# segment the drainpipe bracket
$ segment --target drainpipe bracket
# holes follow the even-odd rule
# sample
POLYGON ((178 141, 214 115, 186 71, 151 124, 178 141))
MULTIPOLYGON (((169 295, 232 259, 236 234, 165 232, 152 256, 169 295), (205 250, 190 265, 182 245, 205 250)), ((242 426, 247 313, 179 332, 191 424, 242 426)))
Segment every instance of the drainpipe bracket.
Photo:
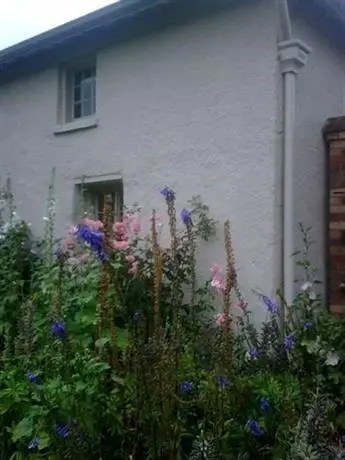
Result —
POLYGON ((278 58, 281 64, 281 70, 283 74, 288 73, 292 73, 297 75, 307 62, 308 57, 311 52, 311 48, 307 45, 301 40, 297 39, 283 41, 278 44, 278 58))

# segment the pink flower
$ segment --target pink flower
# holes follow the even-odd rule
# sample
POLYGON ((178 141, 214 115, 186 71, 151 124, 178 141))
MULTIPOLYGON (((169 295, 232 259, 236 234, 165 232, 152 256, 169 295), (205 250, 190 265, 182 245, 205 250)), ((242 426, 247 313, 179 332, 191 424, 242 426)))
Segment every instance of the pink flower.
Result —
POLYGON ((137 274, 138 270, 138 262, 136 261, 134 262, 133 262, 130 270, 129 271, 130 274, 135 274, 133 275, 137 274))
POLYGON ((84 262, 88 260, 89 256, 89 254, 87 253, 85 253, 80 255, 79 254, 78 259, 80 262, 84 262))
POLYGON ((118 222, 114 224, 113 227, 114 232, 120 235, 122 235, 126 233, 126 229, 125 224, 121 222, 118 222))
POLYGON ((75 245, 75 241, 72 239, 66 239, 65 241, 64 239, 64 244, 67 248, 71 250, 74 249, 75 245))
POLYGON ((119 250, 127 250, 129 248, 129 244, 128 241, 121 241, 113 240, 112 243, 113 248, 119 250))
POLYGON ((135 257, 132 255, 127 255, 125 258, 126 261, 130 263, 136 262, 135 261, 135 257))
POLYGON ((67 233, 72 236, 76 234, 77 230, 76 226, 70 226, 69 228, 68 226, 67 233))
POLYGON ((93 224, 95 228, 96 232, 97 231, 103 230, 104 226, 103 222, 102 222, 99 220, 93 222, 95 223, 93 224))
POLYGON ((223 290, 225 287, 225 281, 223 277, 220 273, 217 273, 213 275, 211 282, 211 286, 217 289, 218 290, 223 290))
POLYGON ((122 241, 128 241, 128 235, 126 227, 124 223, 115 223, 113 226, 113 231, 115 232, 115 236, 117 240, 122 241))
POLYGON ((212 277, 213 276, 221 273, 222 271, 221 267, 217 264, 213 264, 211 268, 212 277))
POLYGON ((244 300, 237 300, 234 305, 234 306, 243 310, 245 310, 247 308, 248 304, 248 302, 244 300))
MULTIPOLYGON (((155 215, 155 219, 156 225, 157 227, 161 227, 162 225, 162 220, 159 214, 157 212, 155 215)), ((154 217, 152 214, 149 220, 151 223, 154 218, 154 217)))
POLYGON ((141 226, 140 222, 136 219, 131 222, 130 223, 130 231, 135 234, 139 234, 141 230, 141 226))
POLYGON ((224 313, 220 313, 216 315, 216 322, 218 326, 223 326, 226 322, 226 314, 224 313))
POLYGON ((125 224, 126 223, 130 223, 136 220, 136 215, 133 213, 128 213, 126 214, 125 214, 123 218, 125 224))

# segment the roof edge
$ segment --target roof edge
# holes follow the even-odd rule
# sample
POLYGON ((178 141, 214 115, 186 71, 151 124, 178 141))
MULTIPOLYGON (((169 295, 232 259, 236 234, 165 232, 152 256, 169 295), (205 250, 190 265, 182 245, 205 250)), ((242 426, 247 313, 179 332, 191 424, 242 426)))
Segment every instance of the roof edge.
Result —
POLYGON ((5 65, 20 59, 24 57, 27 58, 28 54, 33 54, 47 48, 64 42, 74 37, 87 32, 95 28, 101 27, 110 23, 114 23, 128 16, 136 15, 146 10, 162 4, 170 3, 171 0, 121 0, 61 25, 4 49, 0 51, 0 68, 5 65))

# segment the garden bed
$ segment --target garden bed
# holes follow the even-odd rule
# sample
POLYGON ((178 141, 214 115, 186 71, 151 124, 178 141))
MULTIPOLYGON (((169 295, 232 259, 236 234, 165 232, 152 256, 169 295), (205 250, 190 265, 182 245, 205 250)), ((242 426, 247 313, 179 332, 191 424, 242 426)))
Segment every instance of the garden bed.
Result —
POLYGON ((278 292, 275 299, 258 293, 258 301, 267 309, 267 318, 260 328, 253 327, 251 308, 241 292, 231 239, 230 222, 224 224, 226 267, 212 266, 209 280, 203 284, 196 280, 196 247, 205 239, 212 238, 218 224, 209 216, 207 208, 197 198, 178 214, 175 208, 175 193, 167 187, 161 191, 166 203, 170 234, 170 247, 162 247, 159 236, 161 223, 154 212, 151 217, 149 234, 143 233, 138 212, 126 212, 122 222, 114 223, 110 196, 105 199, 104 222, 84 218, 70 230, 66 241, 56 242, 54 234, 53 197, 49 197, 46 236, 39 245, 33 244, 28 225, 13 220, 12 200, 7 190, 6 197, 10 217, 6 224, 0 221, 0 309, 1 319, 0 342, 1 357, 0 386, 1 423, 0 427, 1 459, 54 459, 127 460, 268 459, 285 460, 343 458, 342 438, 345 425, 344 382, 345 321, 329 315, 322 298, 316 294, 314 274, 308 261, 309 233, 301 226, 305 246, 296 261, 305 268, 305 275, 292 305, 286 305, 278 292), (214 309, 220 299, 223 305, 221 312, 214 309))

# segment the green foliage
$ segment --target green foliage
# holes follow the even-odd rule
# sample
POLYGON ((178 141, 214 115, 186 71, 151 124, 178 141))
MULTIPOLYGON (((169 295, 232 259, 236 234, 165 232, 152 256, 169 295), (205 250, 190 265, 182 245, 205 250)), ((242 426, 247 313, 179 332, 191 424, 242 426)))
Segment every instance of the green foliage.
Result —
MULTIPOLYGON (((314 293, 315 275, 308 260, 309 230, 301 227, 304 245, 297 262, 305 272, 301 288, 292 305, 285 305, 284 317, 274 300, 258 295, 271 312, 260 329, 254 327, 250 311, 239 290, 236 275, 224 280, 219 270, 207 283, 195 283, 195 246, 199 240, 207 240, 215 233, 216 223, 199 197, 191 199, 191 221, 187 218, 183 224, 177 223, 174 196, 165 190, 171 239, 169 248, 159 244, 158 219, 147 236, 139 232, 137 210, 126 212, 123 223, 112 225, 109 208, 104 209, 104 224, 88 219, 83 221, 77 233, 73 230, 65 243, 54 241, 54 202, 52 185, 49 192, 45 240, 34 246, 28 226, 19 221, 1 222, 0 245, 0 425, 1 459, 32 459, 207 460, 316 459, 341 458, 342 435, 345 428, 345 320, 328 315, 321 298, 314 293), (243 312, 238 315, 231 309, 232 329, 223 313, 214 319, 214 296, 224 297, 228 287, 231 292, 231 304, 240 303, 243 312)), ((14 216, 11 193, 3 193, 10 209, 9 215, 14 216)), ((228 238, 227 243, 228 268, 234 269, 228 238)))
POLYGON ((210 238, 216 234, 216 230, 217 222, 210 215, 210 210, 208 206, 204 204, 200 195, 196 195, 187 203, 189 203, 192 216, 196 218, 196 232, 204 241, 208 241, 210 238))

